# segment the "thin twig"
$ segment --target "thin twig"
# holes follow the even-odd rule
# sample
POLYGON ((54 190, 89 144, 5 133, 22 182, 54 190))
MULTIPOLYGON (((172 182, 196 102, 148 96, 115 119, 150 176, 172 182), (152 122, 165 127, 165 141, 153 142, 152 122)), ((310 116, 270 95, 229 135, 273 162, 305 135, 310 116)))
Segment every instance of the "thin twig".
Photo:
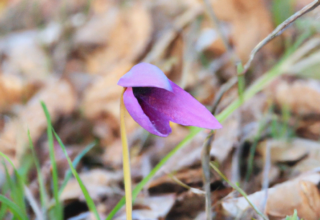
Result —
POLYGON ((231 172, 231 182, 235 184, 240 181, 240 167, 239 167, 241 155, 242 153, 242 149, 243 143, 239 142, 237 144, 235 152, 232 157, 231 172))
POLYGON ((262 200, 262 205, 261 209, 263 212, 264 213, 266 206, 268 197, 269 179, 269 175, 271 164, 270 145, 271 144, 267 142, 266 145, 266 153, 264 169, 263 175, 263 179, 262 190, 265 191, 265 195, 263 201, 262 200))
MULTIPOLYGON (((211 185, 210 176, 210 159, 211 143, 213 138, 214 132, 213 134, 213 130, 207 137, 205 142, 202 148, 202 159, 201 157, 202 164, 203 176, 204 188, 206 195, 206 216, 207 220, 211 220, 212 218, 211 205, 211 190, 210 183, 211 185)), ((221 86, 216 96, 214 101, 212 111, 211 109, 212 114, 215 114, 218 105, 221 100, 222 96, 237 82, 237 77, 232 77, 228 82, 221 86)))
POLYGON ((34 212, 35 216, 36 216, 36 220, 44 220, 44 218, 43 213, 42 213, 40 208, 39 205, 36 200, 32 194, 30 190, 27 186, 24 186, 25 195, 27 200, 28 200, 31 207, 34 212))
POLYGON ((179 185, 187 189, 196 194, 203 195, 207 194, 203 191, 199 189, 191 187, 181 181, 171 173, 168 173, 168 176, 175 182, 179 185))
POLYGON ((215 95, 215 99, 213 103, 213 107, 211 111, 212 114, 215 114, 217 110, 218 105, 220 102, 222 98, 225 93, 226 92, 237 83, 237 78, 236 76, 230 79, 224 84, 221 86, 216 96, 215 95))
POLYGON ((211 201, 211 192, 210 169, 210 158, 211 142, 213 138, 213 133, 207 137, 202 149, 202 156, 201 163, 202 161, 203 180, 205 193, 206 193, 205 200, 206 208, 205 206, 206 215, 206 219, 208 220, 212 220, 211 201))
POLYGON ((247 63, 245 64, 243 72, 240 74, 245 74, 248 70, 249 69, 254 58, 257 52, 264 46, 273 39, 278 36, 291 24, 296 20, 305 14, 311 11, 320 5, 320 0, 315 0, 291 16, 289 18, 279 25, 277 27, 274 31, 265 38, 255 46, 253 50, 251 51, 249 59, 247 63))

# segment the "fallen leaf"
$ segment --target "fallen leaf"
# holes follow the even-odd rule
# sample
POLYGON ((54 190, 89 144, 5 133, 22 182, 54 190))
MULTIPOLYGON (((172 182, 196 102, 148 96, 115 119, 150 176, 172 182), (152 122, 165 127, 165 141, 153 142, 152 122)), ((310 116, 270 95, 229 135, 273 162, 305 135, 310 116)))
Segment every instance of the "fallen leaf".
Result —
MULTIPOLYGON (((150 15, 146 7, 141 4, 137 3, 131 7, 123 9, 118 13, 114 19, 115 23, 109 33, 109 37, 105 43, 105 47, 89 55, 87 59, 87 72, 94 74, 108 74, 123 65, 127 65, 138 59, 142 54, 146 48, 148 43, 151 38, 152 28, 150 15)), ((101 35, 99 31, 98 35, 101 35)))
POLYGON ((285 140, 278 140, 270 139, 260 143, 258 146, 258 152, 265 157, 265 152, 266 145, 269 145, 270 149, 270 153, 271 157, 270 158, 272 162, 277 162, 296 161, 303 158, 303 157, 308 156, 312 158, 320 159, 320 145, 318 142, 300 138, 295 138, 292 140, 287 141, 285 140))
MULTIPOLYGON (((116 183, 122 180, 123 176, 121 171, 119 172, 111 172, 103 170, 96 169, 94 170, 90 170, 90 172, 80 174, 80 177, 89 192, 90 196, 93 200, 97 200, 105 196, 112 196, 123 192, 119 189, 117 190, 112 186, 116 183)), ((60 201, 73 200, 80 200, 84 202, 85 198, 79 185, 76 179, 72 178, 67 184, 60 197, 60 201)))
MULTIPOLYGON (((217 0, 211 0, 212 6, 215 12, 217 17, 222 21, 227 22, 231 24, 231 39, 235 47, 235 50, 237 54, 243 62, 247 61, 250 53, 256 44, 273 31, 273 25, 271 17, 264 2, 265 1, 245 0, 227 0, 223 1, 217 0)), ((266 52, 273 53, 276 49, 276 41, 272 41, 262 49, 266 52)))
POLYGON ((39 32, 31 30, 32 31, 26 31, 24 32, 11 34, 5 37, 0 40, 0 53, 6 57, 2 62, 2 73, 7 74, 21 76, 28 79, 36 81, 43 81, 49 74, 48 63, 48 59, 47 55, 43 49, 40 44, 39 32))
POLYGON ((320 82, 315 80, 307 79, 309 80, 298 79, 293 81, 291 80, 286 80, 282 78, 273 83, 266 91, 279 106, 287 106, 291 112, 295 114, 302 115, 302 116, 312 114, 320 114, 320 105, 317 104, 320 103, 320 82))
MULTIPOLYGON (((320 215, 317 210, 320 210, 320 195, 317 186, 320 180, 320 173, 307 173, 296 178, 274 186, 268 189, 268 198, 265 212, 270 219, 283 219, 288 215, 292 215, 294 209, 296 209, 300 218, 307 219, 318 219, 320 215)), ((238 198, 228 199, 222 202, 223 209, 228 212, 231 216, 235 217, 239 214, 251 208, 250 206, 243 196, 238 198)), ((259 191, 248 196, 248 199, 259 208, 260 208, 265 197, 265 191, 259 191)))
MULTIPOLYGON (((142 207, 143 208, 134 209, 132 213, 132 218, 136 220, 153 220, 164 219, 171 209, 175 202, 176 196, 175 194, 166 194, 168 195, 154 196, 142 198, 137 198, 134 204, 134 206, 142 207)), ((126 216, 124 212, 122 214, 116 217, 116 219, 122 220, 126 220, 126 216)))
POLYGON ((12 104, 19 103, 21 103, 29 99, 33 94, 40 86, 37 85, 32 83, 28 83, 26 80, 22 80, 22 79, 14 75, 0 75, 0 112, 2 112, 5 110, 9 110, 12 104))
POLYGON ((46 105, 51 116, 52 123, 56 121, 60 115, 71 113, 74 109, 76 104, 76 97, 69 83, 64 80, 51 79, 49 83, 34 96, 30 99, 26 105, 21 107, 16 118, 13 118, 5 124, 4 130, 0 135, 0 147, 1 151, 11 158, 16 166, 18 165, 21 157, 25 151, 28 142, 27 131, 30 130, 31 139, 35 142, 38 140, 47 125, 46 119, 39 101, 43 101, 46 105))

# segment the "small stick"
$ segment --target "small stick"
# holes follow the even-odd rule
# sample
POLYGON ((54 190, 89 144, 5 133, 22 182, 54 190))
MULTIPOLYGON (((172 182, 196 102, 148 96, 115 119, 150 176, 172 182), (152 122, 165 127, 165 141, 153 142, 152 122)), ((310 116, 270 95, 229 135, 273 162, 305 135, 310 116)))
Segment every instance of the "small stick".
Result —
MULTIPOLYGON (((207 220, 211 220, 212 218, 211 205, 211 190, 210 183, 211 185, 210 176, 210 159, 211 143, 213 139, 213 132, 210 132, 210 133, 207 137, 205 142, 202 148, 202 154, 201 158, 203 174, 204 189, 206 194, 206 218, 207 220)), ((222 97, 225 93, 227 91, 234 85, 235 85, 237 81, 237 77, 232 77, 228 82, 221 86, 218 92, 214 101, 213 107, 211 111, 213 115, 216 111, 218 105, 221 100, 222 97)))
POLYGON ((269 175, 271 164, 271 156, 270 147, 270 143, 267 142, 266 145, 266 153, 264 169, 263 176, 263 182, 262 187, 264 192, 265 190, 265 195, 263 201, 262 200, 262 205, 261 209, 265 214, 265 210, 267 203, 268 196, 269 180, 269 175))
POLYGON ((211 142, 213 138, 213 133, 207 137, 202 149, 202 161, 201 159, 203 174, 203 178, 205 194, 205 200, 206 208, 205 206, 206 215, 206 219, 208 220, 212 220, 212 216, 211 205, 212 204, 211 199, 211 192, 210 169, 210 158, 211 142))
POLYGON ((264 46, 273 39, 281 34, 289 25, 302 16, 307 13, 311 11, 320 5, 320 0, 315 0, 291 16, 277 27, 274 31, 265 38, 255 46, 253 50, 251 51, 250 56, 248 61, 245 65, 242 73, 240 74, 244 75, 248 70, 257 52, 264 46))
POLYGON ((171 173, 168 173, 168 176, 175 182, 179 185, 187 189, 196 194, 203 195, 205 195, 205 192, 196 188, 191 187, 181 181, 171 173))

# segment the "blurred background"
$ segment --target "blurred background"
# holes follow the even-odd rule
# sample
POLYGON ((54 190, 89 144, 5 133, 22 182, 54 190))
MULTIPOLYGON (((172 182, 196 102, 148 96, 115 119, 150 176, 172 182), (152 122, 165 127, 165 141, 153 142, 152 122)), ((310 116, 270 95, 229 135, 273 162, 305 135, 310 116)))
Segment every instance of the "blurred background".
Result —
MULTIPOLYGON (((39 219, 32 204, 40 206, 38 174, 30 148, 27 132, 29 130, 44 181, 49 205, 53 197, 50 155, 47 134, 47 122, 39 101, 46 104, 56 131, 65 145, 71 159, 81 159, 76 168, 96 205, 101 219, 105 218, 124 194, 122 179, 122 153, 119 128, 119 105, 122 88, 116 85, 119 78, 138 62, 147 62, 157 65, 173 81, 210 109, 222 85, 233 80, 237 73, 233 60, 238 59, 246 63, 253 48, 287 18, 311 2, 310 0, 138 0, 0 0, 0 151, 11 159, 23 178, 25 189, 26 212, 30 219, 39 219), (221 25, 216 25, 210 14, 210 10, 214 11, 221 25), (88 152, 84 153, 91 143, 96 145, 88 152), (230 47, 226 49, 221 33, 230 47)), ((259 51, 245 77, 246 88, 274 67, 282 64, 283 57, 293 62, 273 71, 282 76, 276 77, 258 93, 234 111, 223 123, 223 128, 217 131, 211 144, 211 158, 230 181, 237 183, 249 195, 256 192, 253 201, 263 201, 265 189, 270 191, 265 211, 270 219, 281 219, 297 210, 299 216, 305 219, 319 219, 320 197, 318 186, 320 175, 315 169, 320 167, 320 14, 317 8, 298 20, 259 51)), ((170 159, 143 189, 134 205, 134 219, 149 220, 158 219, 179 220, 204 219, 204 195, 194 189, 202 190, 201 150, 208 131, 202 131, 170 159)), ((190 128, 172 124, 173 133, 165 139, 151 135, 134 122, 127 113, 126 122, 131 154, 132 176, 134 186, 142 180, 160 160, 172 150, 189 133, 190 128)), ((211 187, 214 219, 249 219, 257 216, 243 199, 218 175, 212 171, 211 187)), ((63 208, 64 219, 93 219, 77 181, 72 178, 66 183, 59 197, 63 208)), ((0 173, 0 191, 6 198, 15 201, 15 179, 12 167, 6 162, 2 162, 0 173)), ((69 166, 59 145, 55 140, 54 145, 60 185, 62 184, 69 166)), ((238 97, 237 83, 223 94, 216 112, 220 113, 238 97)), ((0 219, 15 219, 6 207, 0 203, 0 219)), ((120 209, 115 219, 125 219, 124 210, 120 209)), ((51 209, 42 207, 42 211, 51 209)))

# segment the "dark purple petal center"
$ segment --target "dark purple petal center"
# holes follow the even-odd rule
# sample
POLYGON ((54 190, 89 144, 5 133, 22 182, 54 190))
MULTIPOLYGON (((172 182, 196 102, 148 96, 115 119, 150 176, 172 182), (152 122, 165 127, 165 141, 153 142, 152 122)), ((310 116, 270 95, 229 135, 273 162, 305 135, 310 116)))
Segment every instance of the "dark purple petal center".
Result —
POLYGON ((163 89, 151 87, 133 87, 133 93, 136 98, 144 113, 147 115, 151 122, 155 127, 158 131, 164 134, 167 134, 171 132, 171 129, 169 123, 170 119, 167 115, 160 111, 152 105, 152 100, 151 102, 152 96, 149 95, 158 92, 154 90, 162 90, 168 92, 169 94, 171 93, 163 89))

